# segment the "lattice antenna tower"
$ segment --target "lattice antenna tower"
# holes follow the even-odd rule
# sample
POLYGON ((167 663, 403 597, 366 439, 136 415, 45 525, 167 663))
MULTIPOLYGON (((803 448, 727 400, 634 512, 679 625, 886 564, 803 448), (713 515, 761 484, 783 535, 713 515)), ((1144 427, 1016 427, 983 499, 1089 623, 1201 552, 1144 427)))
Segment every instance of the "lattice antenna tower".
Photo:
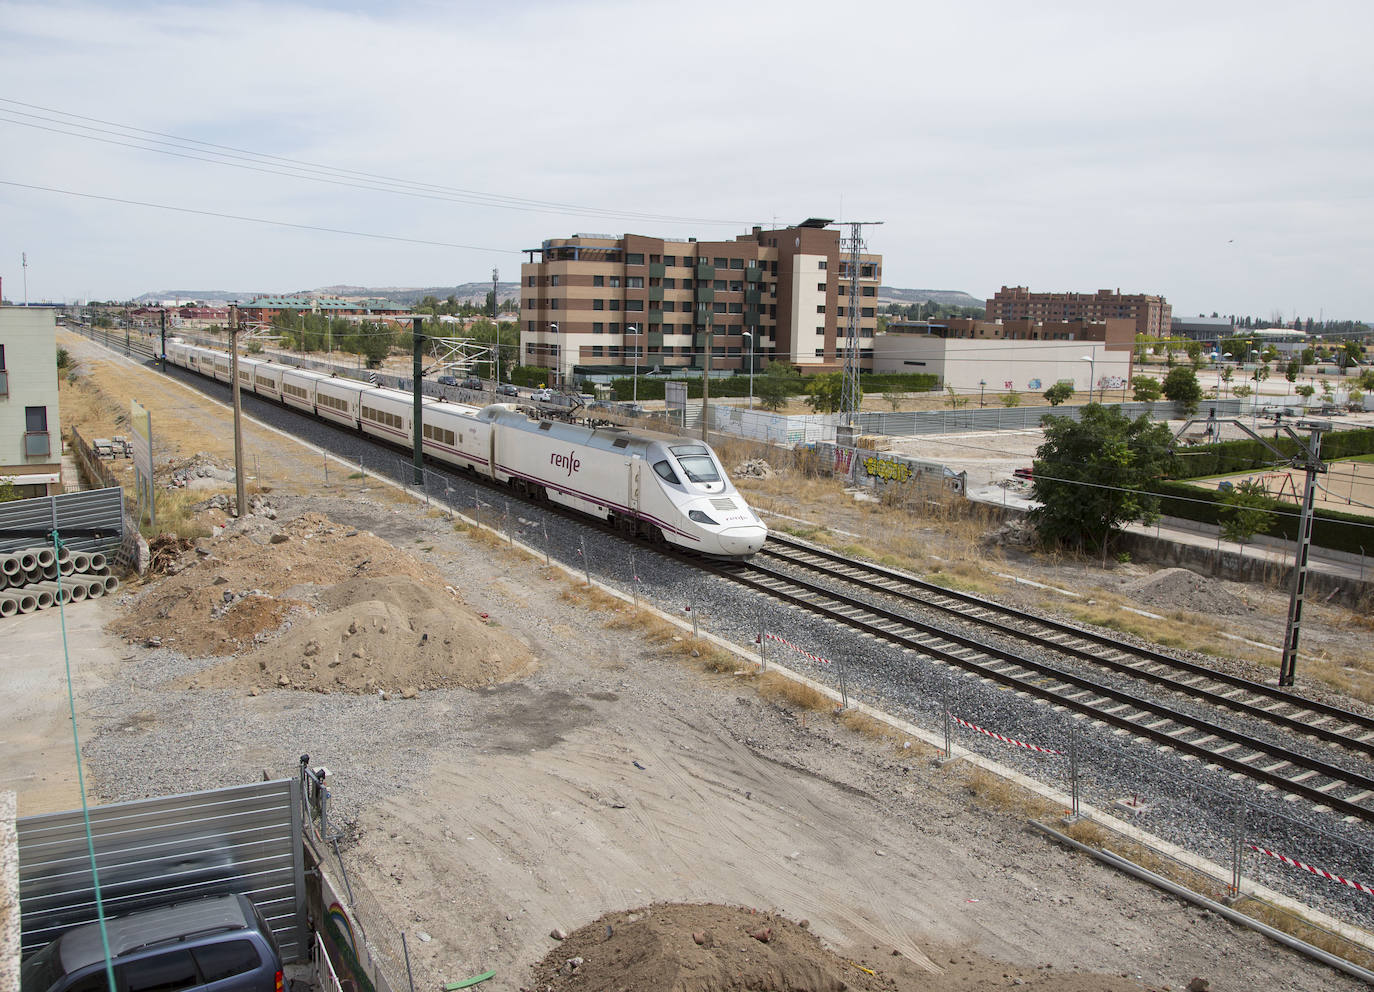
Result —
POLYGON ((863 247, 862 228, 866 226, 875 226, 884 222, 846 222, 850 230, 850 236, 841 242, 847 251, 849 278, 849 299, 846 315, 844 374, 841 402, 841 408, 847 426, 853 426, 855 415, 859 412, 861 400, 860 367, 860 278, 861 256, 863 247))

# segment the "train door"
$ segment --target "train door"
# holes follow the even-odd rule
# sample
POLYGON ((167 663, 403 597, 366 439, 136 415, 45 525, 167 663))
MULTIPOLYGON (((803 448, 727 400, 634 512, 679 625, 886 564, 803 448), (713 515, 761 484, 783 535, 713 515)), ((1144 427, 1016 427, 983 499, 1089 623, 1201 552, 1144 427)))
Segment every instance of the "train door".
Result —
POLYGON ((629 510, 629 515, 632 520, 638 520, 640 516, 641 504, 641 472, 644 460, 636 453, 628 460, 628 490, 626 504, 629 510))

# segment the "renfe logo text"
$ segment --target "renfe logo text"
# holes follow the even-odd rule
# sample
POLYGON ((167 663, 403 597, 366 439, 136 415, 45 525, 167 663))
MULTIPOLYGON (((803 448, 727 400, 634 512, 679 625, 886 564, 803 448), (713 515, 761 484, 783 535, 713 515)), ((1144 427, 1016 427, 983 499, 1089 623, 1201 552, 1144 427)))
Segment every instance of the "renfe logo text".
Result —
POLYGON ((564 470, 569 477, 575 472, 579 471, 580 467, 580 460, 573 453, 563 454, 552 453, 550 457, 551 464, 556 468, 564 470))

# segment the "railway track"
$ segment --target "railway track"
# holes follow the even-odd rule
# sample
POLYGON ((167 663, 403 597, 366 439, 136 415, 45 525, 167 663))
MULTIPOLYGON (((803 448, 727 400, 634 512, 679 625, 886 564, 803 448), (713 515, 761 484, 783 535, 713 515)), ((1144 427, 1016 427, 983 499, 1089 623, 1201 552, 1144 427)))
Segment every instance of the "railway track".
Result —
MULTIPOLYGON (((1115 674, 1140 675, 1150 685, 1218 705, 1361 754, 1368 754, 1372 730, 1361 716, 1281 694, 1267 713, 1261 700, 1277 693, 1260 684, 1235 685, 1221 692, 1206 684, 1212 672, 1157 652, 1137 650, 1091 632, 1020 614, 1022 619, 1043 625, 1043 635, 1013 627, 1004 617, 1018 612, 962 594, 788 540, 771 539, 764 552, 748 563, 705 563, 704 567, 736 583, 829 620, 1148 741, 1251 780, 1261 789, 1355 821, 1374 823, 1374 778, 1316 756, 1218 724, 1158 697, 1068 669, 1042 657, 1052 651, 1100 663, 1115 674), (1011 650, 990 640, 938 626, 914 614, 944 597, 938 608, 1024 642, 1027 648, 1011 650), (1183 665, 1193 686, 1170 682, 1166 662, 1183 665), (805 567, 825 579, 825 584, 794 574, 803 557, 812 559, 805 567), (786 572, 775 564, 781 559, 794 569, 786 572), (900 602, 883 604, 883 597, 894 597, 900 602), (919 594, 906 587, 928 586, 919 594), (1295 708, 1280 713, 1279 704, 1295 708)), ((1229 684, 1231 677, 1225 675, 1212 684, 1229 684)))

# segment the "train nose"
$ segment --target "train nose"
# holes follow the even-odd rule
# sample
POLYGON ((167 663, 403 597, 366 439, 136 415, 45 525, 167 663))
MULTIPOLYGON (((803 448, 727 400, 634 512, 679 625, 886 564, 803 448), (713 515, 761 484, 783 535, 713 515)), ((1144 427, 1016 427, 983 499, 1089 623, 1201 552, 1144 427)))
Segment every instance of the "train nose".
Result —
POLYGON ((759 525, 749 525, 725 528, 718 535, 723 554, 731 556, 744 556, 751 555, 759 551, 765 542, 767 534, 767 528, 759 525))

